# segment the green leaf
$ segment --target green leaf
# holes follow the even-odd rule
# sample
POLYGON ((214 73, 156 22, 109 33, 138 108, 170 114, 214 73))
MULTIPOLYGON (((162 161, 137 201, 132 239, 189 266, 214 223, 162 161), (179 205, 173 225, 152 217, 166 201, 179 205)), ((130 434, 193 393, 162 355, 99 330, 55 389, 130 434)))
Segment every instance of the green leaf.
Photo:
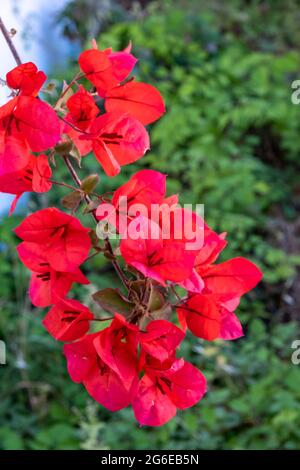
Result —
POLYGON ((81 184, 81 188, 85 193, 90 194, 94 190, 97 185, 99 181, 99 176, 96 174, 92 174, 82 180, 81 184))
POLYGON ((61 203, 65 208, 75 212, 83 198, 83 196, 81 192, 78 191, 74 191, 70 193, 62 198, 61 203))
POLYGON ((130 314, 134 308, 134 304, 126 299, 119 291, 118 289, 108 288, 96 292, 92 297, 95 301, 105 310, 111 313, 118 313, 122 314, 126 316, 130 314))
POLYGON ((54 149, 56 153, 60 154, 61 155, 65 155, 71 152, 72 148, 73 148, 73 144, 71 140, 67 140, 63 142, 56 145, 54 149))
POLYGON ((159 289, 155 288, 152 287, 151 290, 149 301, 149 310, 152 312, 161 309, 165 303, 165 298, 163 294, 159 289))

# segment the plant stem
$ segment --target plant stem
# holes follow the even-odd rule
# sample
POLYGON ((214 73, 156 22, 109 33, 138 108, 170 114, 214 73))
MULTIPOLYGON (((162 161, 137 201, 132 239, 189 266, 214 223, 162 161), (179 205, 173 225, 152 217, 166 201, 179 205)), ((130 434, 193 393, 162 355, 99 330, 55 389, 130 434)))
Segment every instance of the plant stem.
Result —
POLYGON ((179 301, 180 303, 182 300, 180 296, 179 296, 175 289, 173 285, 170 286, 173 293, 179 301))
MULTIPOLYGON (((81 181, 77 174, 77 173, 71 162, 69 158, 66 154, 63 158, 66 165, 74 181, 77 185, 77 186, 81 187, 81 181)), ((115 259, 111 259, 112 263, 116 272, 127 291, 129 290, 129 288, 127 280, 117 261, 115 259)), ((106 238, 105 241, 105 246, 108 252, 113 256, 114 256, 113 250, 110 242, 108 238, 106 238)), ((85 198, 85 200, 87 204, 91 204, 92 200, 86 193, 85 198)), ((98 220, 96 216, 94 211, 91 212, 91 213, 96 223, 98 223, 98 220)))
MULTIPOLYGON (((74 181, 79 188, 81 187, 81 181, 77 174, 75 169, 72 164, 68 156, 66 155, 64 156, 63 157, 64 161, 74 181)), ((85 198, 87 203, 90 203, 91 201, 91 200, 87 194, 85 198)), ((97 220, 96 218, 95 220, 97 220)))
POLYGON ((0 29, 12 54, 17 64, 18 65, 22 64, 22 62, 20 57, 14 45, 10 35, 3 22, 1 16, 0 18, 0 29))
POLYGON ((85 192, 77 187, 75 187, 71 185, 61 182, 56 181, 51 179, 49 179, 49 183, 50 182, 53 184, 70 189, 74 191, 80 192, 83 193, 85 192))
POLYGON ((57 107, 59 103, 63 98, 69 90, 77 81, 78 80, 85 77, 85 74, 77 74, 72 80, 66 87, 62 92, 54 106, 55 109, 57 107))

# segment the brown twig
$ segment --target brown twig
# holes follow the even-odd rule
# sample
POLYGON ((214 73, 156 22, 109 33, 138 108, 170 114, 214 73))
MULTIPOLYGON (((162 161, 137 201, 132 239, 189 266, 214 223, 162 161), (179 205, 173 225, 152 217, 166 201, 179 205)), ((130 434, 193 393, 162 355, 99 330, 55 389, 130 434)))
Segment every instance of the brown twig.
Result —
MULTIPOLYGON (((77 185, 77 186, 81 187, 81 181, 77 174, 77 173, 71 162, 69 158, 66 154, 63 158, 68 169, 74 181, 77 185)), ((124 286, 128 291, 129 288, 128 283, 126 278, 118 263, 115 259, 111 259, 112 263, 115 270, 124 286)), ((107 250, 112 256, 113 257, 114 255, 112 247, 110 242, 108 238, 106 238, 105 241, 105 246, 107 250)), ((85 200, 87 204, 90 204, 92 201, 88 194, 85 195, 85 200)), ((98 220, 96 216, 94 211, 91 212, 91 213, 96 223, 98 223, 98 220)))
POLYGON ((63 99, 66 94, 75 83, 82 78, 86 77, 85 76, 85 74, 77 74, 72 80, 66 87, 62 92, 58 99, 57 100, 54 106, 54 108, 56 108, 61 100, 63 99))
POLYGON ((3 22, 1 16, 0 19, 0 29, 3 35, 12 54, 17 64, 18 65, 22 64, 21 58, 20 57, 14 45, 10 35, 3 22))
POLYGON ((68 189, 72 189, 71 190, 83 193, 85 192, 77 187, 75 187, 71 185, 61 182, 56 181, 51 179, 49 179, 49 183, 50 181, 51 183, 59 186, 64 187, 68 189))
MULTIPOLYGON (((64 156, 63 157, 64 161, 74 181, 79 188, 81 187, 81 181, 77 174, 75 169, 72 164, 69 158, 70 157, 66 155, 64 156)), ((87 194, 85 198, 87 203, 90 203, 91 201, 91 200, 87 194)), ((97 220, 96 218, 95 220, 97 220)))

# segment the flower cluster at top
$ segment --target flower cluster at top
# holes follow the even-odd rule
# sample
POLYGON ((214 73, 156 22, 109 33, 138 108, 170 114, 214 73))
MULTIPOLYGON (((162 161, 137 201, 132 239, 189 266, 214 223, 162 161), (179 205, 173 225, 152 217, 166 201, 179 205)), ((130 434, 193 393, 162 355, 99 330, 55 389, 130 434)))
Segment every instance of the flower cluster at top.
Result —
POLYGON ((33 306, 50 308, 42 323, 52 337, 63 342, 69 375, 74 382, 81 383, 95 400, 112 412, 131 405, 137 420, 141 425, 159 426, 175 416, 177 410, 194 406, 206 393, 206 379, 196 367, 177 355, 187 329, 197 337, 209 341, 216 339, 232 340, 243 336, 242 326, 235 312, 243 295, 255 287, 262 277, 260 270, 252 262, 240 257, 217 263, 217 258, 226 245, 226 234, 215 233, 196 212, 178 206, 178 195, 166 196, 166 175, 153 170, 143 170, 136 173, 110 197, 95 192, 99 176, 90 174, 81 182, 72 163, 83 157, 96 158, 108 176, 116 176, 123 166, 140 159, 150 147, 146 126, 160 118, 165 111, 163 99, 154 87, 128 77, 137 61, 132 54, 130 44, 124 51, 99 50, 94 42, 92 48, 83 52, 78 60, 81 71, 63 90, 53 108, 39 97, 47 76, 31 62, 18 65, 6 75, 6 82, 11 91, 10 100, 0 108, 0 191, 16 195, 10 213, 14 210, 20 196, 25 192, 47 192, 54 183, 72 189, 63 204, 71 213, 52 207, 36 211, 25 218, 15 230, 16 235, 22 240, 17 249, 20 260, 31 272, 29 295, 33 306), (93 299, 109 316, 97 316, 89 308, 73 298, 70 291, 74 283, 90 284, 80 267, 89 257, 101 254, 110 260, 122 283, 122 290, 110 287, 93 293, 93 299), (84 227, 75 214, 85 204, 84 213, 92 215, 95 223, 113 226, 120 241, 114 249, 108 236, 96 237, 97 232, 84 227), (67 166, 76 186, 53 180, 54 156, 67 166))

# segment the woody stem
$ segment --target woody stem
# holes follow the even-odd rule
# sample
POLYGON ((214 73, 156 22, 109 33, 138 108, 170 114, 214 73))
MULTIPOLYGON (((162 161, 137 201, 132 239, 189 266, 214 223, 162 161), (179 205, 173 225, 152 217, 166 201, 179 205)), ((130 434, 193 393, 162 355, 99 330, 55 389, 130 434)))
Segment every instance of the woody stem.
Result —
MULTIPOLYGON (((72 164, 68 156, 66 155, 64 156, 63 157, 64 161, 74 181, 79 188, 81 187, 81 181, 77 174, 75 169, 72 164)), ((86 195, 85 198, 86 202, 89 204, 91 201, 88 195, 86 195)), ((95 220, 97 220, 96 218, 95 220)))
MULTIPOLYGON (((77 174, 77 173, 70 160, 68 156, 66 154, 63 158, 66 165, 75 183, 76 183, 79 188, 81 187, 81 181, 77 174)), ((128 291, 130 289, 129 288, 127 280, 117 261, 115 259, 111 259, 112 263, 115 270, 124 286, 128 291)), ((105 241, 105 246, 107 251, 113 256, 114 256, 112 247, 110 242, 108 238, 106 238, 105 241)), ((88 194, 85 195, 85 200, 87 204, 90 204, 92 201, 88 194)), ((98 223, 98 221, 94 211, 91 212, 91 213, 96 223, 98 223)))
POLYGON ((22 62, 20 57, 14 45, 10 35, 3 22, 1 16, 0 18, 0 29, 10 50, 18 66, 19 65, 22 63, 22 62))
POLYGON ((84 191, 79 189, 79 188, 73 186, 65 183, 56 181, 51 179, 49 179, 49 183, 50 182, 53 184, 67 188, 72 190, 75 191, 83 193, 84 191))
POLYGON ((77 81, 78 80, 85 77, 85 74, 77 74, 72 80, 66 87, 62 92, 55 104, 54 107, 55 108, 56 108, 58 104, 70 89, 77 81))

